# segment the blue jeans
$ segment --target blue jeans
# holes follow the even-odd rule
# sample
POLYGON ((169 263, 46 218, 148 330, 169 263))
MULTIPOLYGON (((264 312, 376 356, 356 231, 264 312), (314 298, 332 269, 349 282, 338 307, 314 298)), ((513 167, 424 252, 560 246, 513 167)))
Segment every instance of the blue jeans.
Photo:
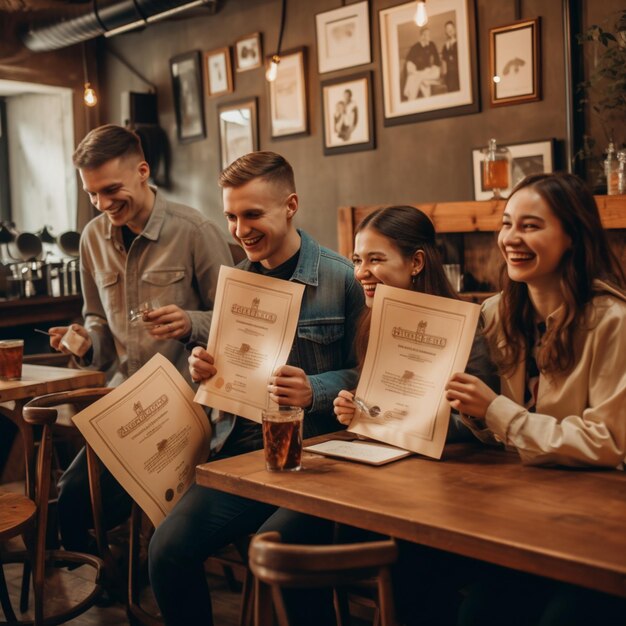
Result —
POLYGON ((252 533, 275 511, 276 507, 194 484, 156 530, 149 545, 149 569, 151 585, 162 615, 167 626, 196 626, 213 624, 210 595, 203 564, 205 560, 220 549, 243 535, 252 533))
MULTIPOLYGON (((223 547, 241 537, 254 533, 269 516, 276 510, 274 506, 193 484, 155 531, 149 546, 149 571, 152 588, 163 617, 167 626, 196 626, 213 624, 210 594, 204 570, 204 561, 223 547)), ((231 438, 215 460, 262 448, 262 439, 260 425, 240 419, 231 438)))

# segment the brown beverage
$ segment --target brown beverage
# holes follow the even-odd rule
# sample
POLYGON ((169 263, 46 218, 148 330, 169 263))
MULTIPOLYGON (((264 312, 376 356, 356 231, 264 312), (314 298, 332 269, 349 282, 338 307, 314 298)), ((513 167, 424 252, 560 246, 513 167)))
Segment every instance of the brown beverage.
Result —
POLYGON ((270 471, 296 471, 301 469, 302 445, 302 424, 303 414, 302 409, 290 407, 286 410, 270 410, 263 413, 262 425, 266 467, 270 471))
POLYGON ((22 373, 23 350, 24 340, 2 340, 0 343, 0 380, 20 380, 22 373))
POLYGON ((497 189, 501 190, 507 188, 509 184, 508 175, 508 163, 506 159, 502 159, 500 160, 486 160, 482 162, 483 186, 484 190, 490 190, 497 189))

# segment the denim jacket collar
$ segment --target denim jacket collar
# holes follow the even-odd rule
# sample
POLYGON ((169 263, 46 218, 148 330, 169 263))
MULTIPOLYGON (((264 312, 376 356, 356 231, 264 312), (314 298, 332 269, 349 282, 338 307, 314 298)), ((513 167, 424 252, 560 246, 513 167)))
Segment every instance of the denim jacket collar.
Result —
MULTIPOLYGON (((154 205, 147 223, 140 235, 154 241, 158 240, 161 229, 163 225, 166 209, 166 200, 158 191, 156 187, 149 186, 155 194, 155 200, 154 205)), ((108 240, 112 238, 114 228, 119 232, 120 226, 115 228, 107 218, 104 230, 105 238, 108 240)))
MULTIPOLYGON (((300 253, 297 265, 291 279, 302 283, 306 285, 318 286, 319 282, 320 245, 303 230, 297 229, 301 239, 300 253)), ((253 263, 246 259, 239 264, 238 268, 249 271, 253 263)))

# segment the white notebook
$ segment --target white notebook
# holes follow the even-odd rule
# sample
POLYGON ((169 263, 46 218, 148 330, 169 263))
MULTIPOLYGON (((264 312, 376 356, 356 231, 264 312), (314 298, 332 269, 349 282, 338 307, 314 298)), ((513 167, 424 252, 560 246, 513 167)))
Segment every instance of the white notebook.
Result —
POLYGON ((384 444, 374 442, 360 441, 329 440, 321 443, 309 446, 305 446, 304 450, 318 454, 360 462, 373 465, 381 465, 409 456, 412 452, 384 444))

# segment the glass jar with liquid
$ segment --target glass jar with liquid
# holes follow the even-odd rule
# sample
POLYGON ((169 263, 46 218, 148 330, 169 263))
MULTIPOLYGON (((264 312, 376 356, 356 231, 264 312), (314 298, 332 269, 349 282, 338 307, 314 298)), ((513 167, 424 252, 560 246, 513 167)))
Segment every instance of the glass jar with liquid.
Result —
POLYGON ((619 165, 614 143, 609 141, 606 156, 604 163, 604 168, 607 185, 607 195, 618 195, 618 169, 619 165))
POLYGON ((618 166, 618 194, 626 195, 626 150, 621 150, 617 152, 618 166))
POLYGON ((507 189, 511 183, 511 153, 509 149, 503 146, 498 146, 495 139, 491 138, 489 142, 489 145, 481 150, 482 156, 481 170, 482 186, 484 190, 492 191, 493 195, 492 199, 502 199, 501 191, 507 189))

